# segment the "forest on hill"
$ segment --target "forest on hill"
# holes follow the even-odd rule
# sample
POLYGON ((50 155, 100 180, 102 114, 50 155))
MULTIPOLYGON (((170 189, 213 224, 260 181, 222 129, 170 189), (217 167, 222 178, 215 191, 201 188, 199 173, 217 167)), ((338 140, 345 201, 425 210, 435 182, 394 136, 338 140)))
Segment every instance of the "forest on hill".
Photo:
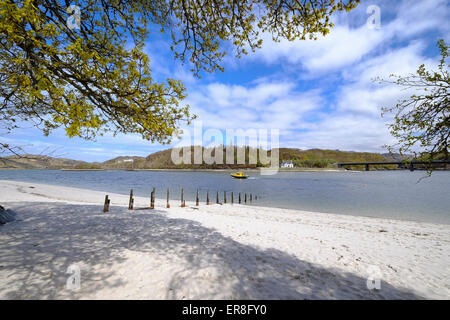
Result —
MULTIPOLYGON (((12 156, 0 158, 0 168, 7 169, 247 169, 267 166, 259 157, 259 153, 257 149, 250 147, 234 147, 232 154, 233 164, 227 164, 226 147, 221 146, 223 153, 222 164, 218 163, 207 164, 204 161, 200 164, 194 164, 194 151, 195 147, 191 145, 191 164, 181 163, 176 165, 172 160, 172 149, 163 150, 151 154, 146 157, 134 156, 121 156, 102 162, 90 162, 36 155, 12 156), (240 159, 244 159, 243 163, 238 164, 238 155, 240 155, 240 159)), ((284 161, 292 161, 296 168, 336 168, 336 164, 342 162, 372 162, 397 161, 405 159, 398 155, 394 155, 364 152, 343 151, 337 150, 314 149, 304 150, 292 148, 280 148, 278 151, 280 163, 284 161)), ((207 154, 215 157, 215 148, 198 147, 202 154, 207 154)), ((397 166, 373 166, 376 168, 395 169, 397 166)), ((267 151, 263 150, 266 155, 270 158, 272 154, 271 150, 267 151)), ((349 167, 355 169, 361 169, 361 167, 349 167)))

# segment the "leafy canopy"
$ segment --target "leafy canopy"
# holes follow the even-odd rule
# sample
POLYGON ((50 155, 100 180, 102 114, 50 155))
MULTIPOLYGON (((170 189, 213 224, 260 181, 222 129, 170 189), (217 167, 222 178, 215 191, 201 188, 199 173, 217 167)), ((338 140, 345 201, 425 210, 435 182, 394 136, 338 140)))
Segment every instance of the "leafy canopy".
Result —
POLYGON ((394 80, 387 81, 382 79, 381 82, 386 82, 395 84, 406 89, 413 89, 417 91, 417 94, 413 94, 410 98, 402 100, 393 107, 387 108, 383 108, 383 114, 388 113, 394 113, 394 121, 389 126, 391 134, 399 141, 393 146, 389 146, 390 150, 398 149, 401 154, 408 153, 413 153, 416 157, 424 159, 436 159, 440 158, 449 159, 450 132, 450 75, 449 71, 450 65, 447 60, 449 56, 449 47, 445 44, 444 40, 439 40, 438 45, 441 55, 441 59, 436 71, 427 71, 423 63, 415 73, 405 77, 394 75, 390 75, 394 80))
POLYGON ((9 131, 17 127, 20 120, 31 121, 46 134, 59 127, 64 127, 69 137, 77 136, 89 139, 105 132, 139 133, 145 139, 162 143, 169 142, 171 136, 182 121, 190 122, 194 117, 187 106, 180 105, 187 92, 181 81, 174 79, 158 82, 152 78, 151 62, 144 52, 144 46, 149 37, 149 30, 156 29, 171 36, 173 55, 183 63, 189 63, 195 75, 200 76, 201 71, 223 70, 220 64, 225 54, 224 42, 232 42, 237 57, 262 46, 261 32, 270 32, 275 40, 286 39, 290 40, 312 38, 327 34, 333 25, 329 19, 335 11, 349 11, 357 5, 360 0, 304 0, 300 1, 268 0, 199 0, 195 1, 181 0, 108 0, 59 1, 53 0, 27 0, 23 1, 1 0, 0 8, 0 124, 9 131), (79 29, 68 28, 67 19, 74 13, 65 11, 71 5, 79 6, 81 15, 79 29))

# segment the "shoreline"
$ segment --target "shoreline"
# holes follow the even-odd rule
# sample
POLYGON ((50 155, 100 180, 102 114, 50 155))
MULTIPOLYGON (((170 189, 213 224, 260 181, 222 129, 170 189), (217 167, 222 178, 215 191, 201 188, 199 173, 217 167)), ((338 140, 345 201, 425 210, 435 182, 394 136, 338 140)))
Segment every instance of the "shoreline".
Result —
MULTIPOLYGON (((244 206, 251 207, 272 209, 279 210, 286 210, 306 212, 313 214, 326 214, 353 217, 359 217, 373 219, 381 219, 387 221, 412 222, 415 223, 424 223, 436 225, 445 225, 450 226, 450 222, 444 221, 432 221, 421 218, 408 217, 404 218, 390 217, 378 217, 374 212, 365 212, 361 214, 348 213, 336 211, 328 211, 312 210, 297 208, 293 208, 293 206, 284 206, 278 203, 264 203, 264 205, 260 205, 257 201, 253 203, 243 204, 244 206)), ((73 187, 66 184, 56 184, 52 185, 48 184, 41 184, 37 182, 29 180, 3 180, 0 176, 0 184, 12 182, 34 184, 66 188, 73 189, 77 192, 84 192, 89 189, 82 186, 80 187, 73 187)), ((93 189, 89 191, 103 194, 103 198, 107 194, 112 194, 116 195, 123 200, 121 205, 128 206, 129 191, 123 193, 111 192, 100 189, 93 189), (126 202, 122 199, 126 199, 126 202)), ((175 202, 180 200, 179 194, 173 194, 173 189, 171 189, 171 196, 170 201, 175 202)), ((166 201, 165 192, 163 197, 160 193, 155 196, 161 201, 166 201)), ((210 196, 211 201, 214 205, 214 196, 213 192, 210 196)), ((347 173, 361 173, 358 171, 352 171, 348 170, 347 173)), ((186 203, 194 203, 194 199, 190 200, 186 200, 186 203)), ((147 199, 144 197, 135 195, 135 198, 147 199)), ((96 171, 107 171, 105 170, 93 170, 96 171)), ((237 199, 235 198, 235 204, 237 204, 237 199)), ((199 202, 205 201, 204 199, 199 202)))
MULTIPOLYGON (((29 169, 25 168, 10 168, 2 167, 0 171, 3 170, 7 171, 12 170, 42 170, 65 171, 151 171, 174 172, 234 172, 238 171, 253 172, 259 172, 261 169, 255 169, 251 168, 247 169, 239 169, 241 168, 233 169, 176 169, 172 168, 162 169, 139 169, 111 168, 89 169, 58 168, 33 168, 29 169)), ((345 169, 323 168, 279 168, 277 172, 334 172, 332 173, 341 172, 379 172, 402 171, 407 171, 410 169, 373 169, 369 171, 363 170, 345 169)), ((450 169, 446 169, 436 168, 433 172, 443 172, 450 171, 450 169)), ((427 170, 425 169, 418 168, 414 171, 422 171, 427 172, 427 170)))
MULTIPOLYGON (((449 299, 450 259, 446 253, 450 251, 450 226, 437 224, 325 213, 234 204, 194 206, 192 201, 186 201, 186 208, 179 207, 178 201, 171 201, 171 209, 165 209, 165 199, 156 199, 156 210, 127 210, 128 196, 110 193, 111 212, 102 213, 105 192, 43 184, 0 180, 0 204, 17 212, 17 220, 0 227, 0 253, 2 260, 0 271, 0 299, 52 298, 57 299, 332 299, 449 299), (85 277, 80 290, 76 292, 63 288, 67 277, 66 270, 71 263, 79 264, 85 277), (378 266, 382 274, 381 290, 367 290, 366 282, 369 266, 378 266), (36 270, 30 271, 29 264, 36 264, 36 270)), ((148 198, 135 197, 135 207, 148 207, 148 198)))
MULTIPOLYGON (((232 172, 241 171, 258 172, 261 170, 259 169, 250 168, 246 169, 239 168, 235 169, 179 169, 171 168, 163 169, 165 168, 157 169, 137 169, 115 168, 86 169, 64 168, 38 168, 34 169, 16 168, 0 168, 0 170, 48 170, 71 171, 163 171, 186 172, 232 172)), ((328 168, 297 168, 291 169, 281 168, 277 170, 280 172, 342 172, 357 171, 355 170, 338 169, 328 168)))
MULTIPOLYGON (((102 190, 89 189, 55 184, 55 185, 38 183, 31 181, 5 180, 0 180, 0 185, 11 183, 16 186, 34 185, 38 185, 46 189, 51 188, 53 190, 47 194, 40 194, 38 195, 52 201, 67 201, 71 203, 84 203, 103 206, 104 196, 109 195, 110 200, 114 197, 114 201, 110 204, 119 206, 128 207, 129 193, 122 193, 110 192, 102 190), (76 195, 82 193, 93 193, 97 195, 96 199, 101 199, 98 201, 89 201, 85 202, 77 196, 62 196, 56 197, 52 195, 58 194, 58 189, 62 189, 71 195, 76 195)), ((386 218, 367 215, 358 215, 321 211, 312 211, 275 206, 266 206, 247 204, 238 204, 236 201, 233 205, 248 208, 267 210, 273 210, 277 211, 281 210, 287 213, 297 213, 299 212, 314 215, 329 215, 335 217, 339 217, 343 216, 350 219, 355 218, 371 219, 380 220, 386 223, 394 222, 395 223, 408 223, 425 224, 439 226, 448 226, 450 229, 450 224, 410 219, 404 219, 386 218)), ((141 204, 149 202, 149 198, 134 195, 141 207, 139 210, 147 207, 141 204)), ((160 194, 155 197, 156 202, 164 209, 166 202, 166 197, 158 197, 160 194)), ((178 196, 175 198, 170 198, 170 203, 178 203, 180 200, 178 196)), ((186 206, 190 205, 195 206, 195 200, 186 200, 186 206)), ((210 195, 211 204, 208 207, 216 205, 213 194, 210 195)), ((200 206, 206 206, 205 199, 201 199, 200 206)), ((2 200, 0 196, 0 205, 2 200)))

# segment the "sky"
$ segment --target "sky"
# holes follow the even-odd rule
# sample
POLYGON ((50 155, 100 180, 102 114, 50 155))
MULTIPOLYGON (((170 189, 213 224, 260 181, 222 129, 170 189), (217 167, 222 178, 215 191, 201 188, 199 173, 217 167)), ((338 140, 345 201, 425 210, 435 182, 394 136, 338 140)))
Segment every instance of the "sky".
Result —
MULTIPOLYGON (((381 117, 381 108, 395 105, 398 100, 412 94, 392 85, 380 84, 372 79, 378 77, 389 79, 390 74, 407 75, 415 72, 421 63, 433 71, 439 62, 439 53, 436 44, 440 38, 450 43, 450 3, 446 0, 410 0, 364 1, 350 13, 341 13, 333 17, 335 26, 328 35, 317 40, 306 40, 273 42, 270 35, 264 35, 263 48, 238 59, 231 54, 226 56, 222 64, 225 72, 203 73, 201 78, 196 78, 190 73, 188 65, 183 65, 174 59, 167 40, 150 36, 145 49, 150 58, 150 66, 156 79, 174 78, 182 80, 187 88, 187 97, 182 103, 190 105, 192 113, 196 114, 204 130, 213 129, 223 132, 228 129, 279 129, 279 146, 306 149, 315 148, 375 152, 387 152, 384 146, 395 143, 386 125, 393 120, 390 116, 381 117), (380 9, 380 25, 374 28, 373 11, 369 10, 374 5, 380 9)), ((104 161, 118 156, 131 155, 146 156, 154 152, 179 145, 178 140, 168 146, 143 140, 140 136, 131 134, 107 135, 91 141, 67 137, 63 129, 56 130, 47 137, 40 131, 29 124, 1 138, 7 143, 23 146, 27 153, 45 153, 67 158, 89 161, 104 161)), ((183 132, 192 131, 192 127, 183 126, 183 132)), ((204 146, 210 142, 205 138, 204 146)))

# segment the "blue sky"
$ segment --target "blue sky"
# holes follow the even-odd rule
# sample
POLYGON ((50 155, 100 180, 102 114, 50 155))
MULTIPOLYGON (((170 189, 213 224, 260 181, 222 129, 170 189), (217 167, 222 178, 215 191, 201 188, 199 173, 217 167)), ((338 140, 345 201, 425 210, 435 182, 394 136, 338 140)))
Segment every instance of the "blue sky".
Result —
MULTIPOLYGON (((228 54, 223 62, 226 71, 209 74, 202 73, 202 79, 194 78, 186 65, 174 60, 167 41, 163 38, 152 37, 145 48, 151 59, 151 67, 156 79, 174 78, 183 80, 189 94, 185 101, 202 122, 204 129, 280 129, 280 146, 305 149, 318 148, 378 152, 386 152, 382 145, 394 143, 386 125, 390 120, 389 116, 381 118, 381 107, 395 105, 396 101, 410 93, 388 85, 381 85, 371 80, 378 76, 386 78, 392 73, 403 75, 414 72, 421 63, 432 69, 437 65, 439 58, 436 42, 441 38, 450 43, 450 3, 445 0, 370 1, 364 1, 352 12, 338 15, 333 18, 336 25, 329 35, 316 41, 302 41, 274 43, 268 34, 264 36, 263 48, 240 59, 228 54), (366 22, 370 15, 366 11, 369 5, 378 5, 381 10, 381 27, 377 29, 368 28, 366 22)), ((53 151, 55 155, 87 161, 102 161, 123 155, 136 155, 143 156, 172 146, 149 143, 136 135, 103 136, 91 141, 66 137, 63 129, 56 130, 47 138, 38 130, 29 125, 2 137, 3 142, 24 146, 28 153, 47 153, 53 151)))

